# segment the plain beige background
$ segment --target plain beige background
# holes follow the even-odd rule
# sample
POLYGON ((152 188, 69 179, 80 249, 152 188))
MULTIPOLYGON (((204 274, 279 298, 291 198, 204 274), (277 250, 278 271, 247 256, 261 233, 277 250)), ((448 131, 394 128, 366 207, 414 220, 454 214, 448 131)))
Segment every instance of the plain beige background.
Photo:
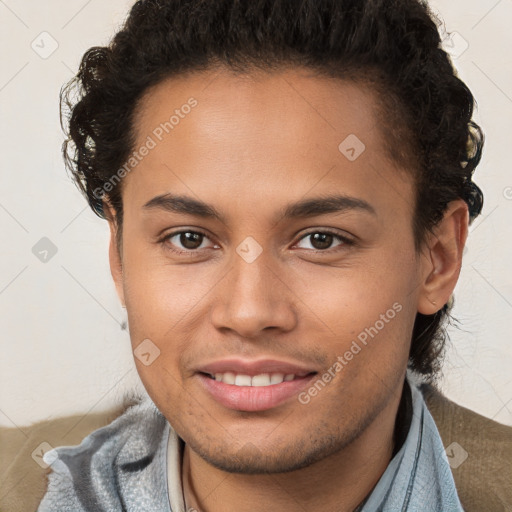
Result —
MULTIPOLYGON (((72 77, 85 50, 94 45, 105 45, 123 20, 132 1, 122 0, 51 0, 31 3, 27 0, 0 0, 0 42, 2 46, 2 64, 0 68, 0 138, 1 142, 0 199, 1 252, 0 257, 0 327, 2 334, 0 368, 0 425, 10 427, 64 415, 104 410, 119 402, 123 394, 138 385, 124 314, 118 302, 108 267, 108 226, 91 212, 65 172, 60 152, 62 138, 58 115, 58 95, 61 86, 72 77), (45 263, 39 259, 41 247, 48 251, 45 263)), ((474 177, 485 193, 485 210, 472 227, 456 296, 455 315, 460 322, 460 329, 450 328, 451 341, 441 387, 451 399, 502 423, 512 425, 512 278, 510 263, 512 259, 512 174, 509 159, 512 128, 512 77, 510 60, 512 0, 438 0, 430 3, 443 16, 446 27, 445 47, 453 53, 455 66, 478 100, 477 122, 483 127, 487 139, 483 159, 474 177)))

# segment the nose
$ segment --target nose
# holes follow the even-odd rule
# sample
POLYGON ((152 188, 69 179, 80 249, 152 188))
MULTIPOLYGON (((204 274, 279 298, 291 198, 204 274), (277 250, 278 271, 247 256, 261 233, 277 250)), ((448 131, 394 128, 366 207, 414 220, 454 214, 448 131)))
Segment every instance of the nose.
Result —
POLYGON ((263 251, 260 256, 250 263, 246 261, 236 253, 233 255, 231 268, 225 277, 215 289, 215 294, 212 298, 214 303, 211 313, 212 324, 219 330, 230 330, 236 332, 241 338, 257 338, 262 331, 272 329, 286 332, 292 330, 297 322, 297 314, 295 304, 299 301, 294 296, 291 284, 286 282, 286 276, 278 262, 270 261, 273 257, 263 251))

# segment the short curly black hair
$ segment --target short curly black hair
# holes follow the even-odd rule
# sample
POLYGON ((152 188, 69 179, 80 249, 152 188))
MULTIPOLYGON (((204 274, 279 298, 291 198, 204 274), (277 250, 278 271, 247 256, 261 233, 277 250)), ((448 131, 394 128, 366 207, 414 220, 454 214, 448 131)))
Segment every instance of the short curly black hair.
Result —
MULTIPOLYGON (((106 219, 105 200, 113 206, 118 227, 123 226, 122 179, 105 195, 97 193, 125 163, 134 148, 134 118, 139 101, 148 90, 166 78, 192 71, 210 70, 221 64, 235 73, 261 69, 269 72, 287 67, 302 67, 326 76, 349 80, 373 88, 380 100, 380 119, 388 141, 388 156, 412 172, 417 186, 413 221, 416 249, 420 250, 426 235, 442 218, 450 201, 461 198, 467 202, 471 221, 482 212, 483 193, 472 181, 472 175, 480 160, 484 139, 481 129, 472 119, 475 101, 468 87, 459 79, 450 59, 443 49, 433 13, 424 0, 218 0, 139 0, 133 6, 123 26, 108 46, 91 48, 84 54, 78 73, 61 91, 61 121, 67 137, 63 145, 66 165, 95 213, 106 219)), ((434 380, 439 371, 446 338, 445 321, 450 318, 451 303, 432 315, 416 314, 408 366, 428 380, 434 380)))

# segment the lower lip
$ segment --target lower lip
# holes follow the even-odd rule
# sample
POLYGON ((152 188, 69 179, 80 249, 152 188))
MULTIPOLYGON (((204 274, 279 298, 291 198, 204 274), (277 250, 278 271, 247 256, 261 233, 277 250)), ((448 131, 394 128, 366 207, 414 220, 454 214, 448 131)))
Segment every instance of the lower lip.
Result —
POLYGON ((225 407, 236 410, 252 412, 268 410, 279 405, 300 392, 304 388, 308 385, 311 380, 316 374, 313 374, 269 386, 238 386, 224 383, 213 379, 201 373, 198 376, 202 384, 213 397, 216 400, 225 407))

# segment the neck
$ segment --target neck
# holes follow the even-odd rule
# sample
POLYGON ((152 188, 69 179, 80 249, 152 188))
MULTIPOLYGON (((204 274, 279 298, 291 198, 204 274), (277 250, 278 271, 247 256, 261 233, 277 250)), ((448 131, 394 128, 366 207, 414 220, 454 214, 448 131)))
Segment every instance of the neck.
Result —
POLYGON ((186 511, 195 509, 199 512, 253 512, 256 503, 258 509, 271 510, 277 509, 284 512, 300 510, 335 510, 341 512, 352 512, 365 500, 382 476, 394 454, 401 447, 394 444, 397 439, 403 440, 396 422, 401 397, 399 393, 362 433, 350 445, 318 462, 302 469, 285 473, 252 475, 228 473, 212 466, 194 452, 185 444, 183 455, 182 477, 186 511))

